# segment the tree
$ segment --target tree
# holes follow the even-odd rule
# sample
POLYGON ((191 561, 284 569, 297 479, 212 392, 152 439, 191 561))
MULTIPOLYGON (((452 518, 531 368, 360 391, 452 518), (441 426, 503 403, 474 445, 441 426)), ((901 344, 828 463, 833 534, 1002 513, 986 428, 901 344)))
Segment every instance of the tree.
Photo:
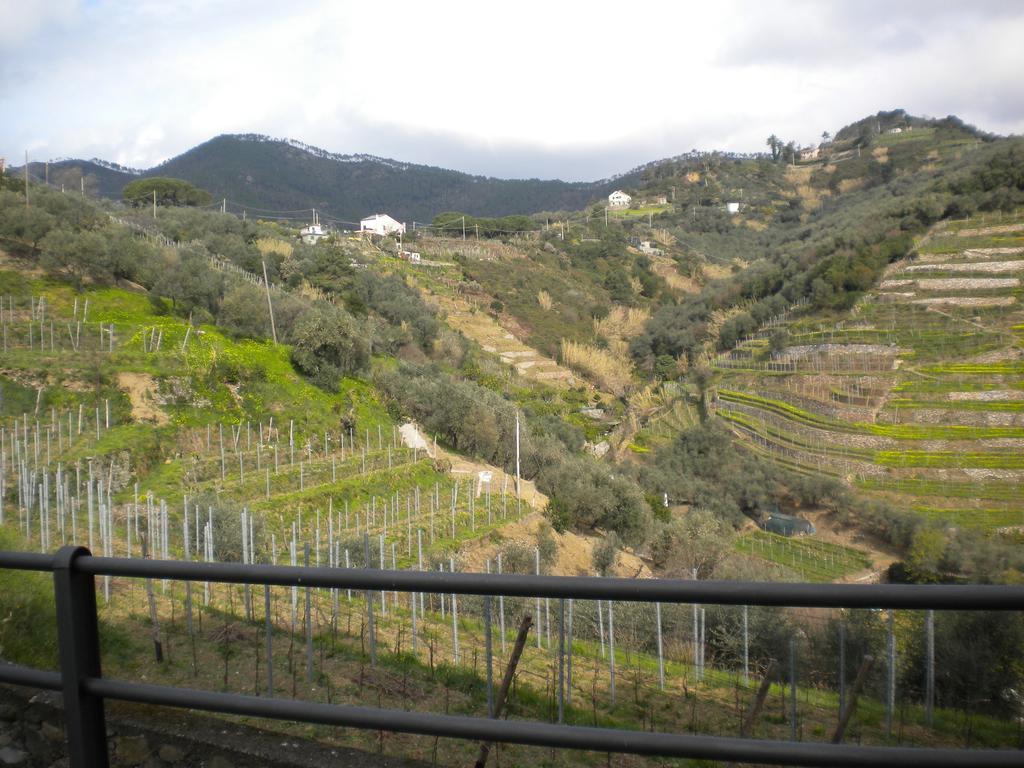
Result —
POLYGON ((940 580, 942 559, 946 549, 946 538, 944 532, 937 528, 921 527, 914 533, 907 557, 907 566, 914 581, 918 583, 933 583, 940 580))
POLYGON ((783 143, 775 134, 771 134, 766 141, 767 146, 770 148, 773 161, 778 161, 783 144, 783 143))
POLYGON ((369 360, 369 349, 364 336, 351 316, 330 304, 318 304, 297 322, 294 334, 295 340, 291 355, 292 361, 300 371, 311 378, 318 386, 333 391, 337 389, 339 378, 364 368, 369 360))
POLYGON ((269 316, 264 295, 259 289, 248 283, 240 283, 228 291, 221 302, 217 318, 219 324, 236 336, 254 338, 265 338, 270 328, 269 316))
POLYGON ((54 216, 36 206, 26 208, 24 198, 11 193, 0 193, 0 234, 20 241, 29 246, 33 252, 37 250, 40 242, 57 223, 54 216))
POLYGON ((604 536, 594 547, 592 554, 592 564, 594 568, 600 576, 607 576, 609 572, 616 562, 618 552, 622 545, 622 543, 618 535, 613 531, 604 536))
POLYGON ((186 181, 167 177, 148 177, 133 181, 124 187, 122 194, 123 200, 134 207, 151 205, 155 191, 157 206, 199 206, 208 205, 212 200, 212 196, 206 191, 197 187, 186 181))
POLYGON ((40 243, 41 263, 46 269, 66 272, 78 286, 84 277, 104 278, 111 276, 107 259, 107 242, 101 235, 95 232, 84 232, 76 233, 60 228, 48 233, 40 243))

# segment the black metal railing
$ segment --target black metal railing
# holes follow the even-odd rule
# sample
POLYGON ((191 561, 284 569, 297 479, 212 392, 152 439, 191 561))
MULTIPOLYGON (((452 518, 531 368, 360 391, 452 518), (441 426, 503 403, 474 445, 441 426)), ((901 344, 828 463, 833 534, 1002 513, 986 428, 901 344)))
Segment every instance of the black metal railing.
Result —
POLYGON ((559 748, 749 763, 800 765, 869 766, 901 764, 943 766, 1024 766, 1024 752, 1018 750, 926 748, 851 745, 676 734, 425 713, 280 699, 122 681, 102 677, 95 582, 96 575, 230 583, 452 594, 614 600, 648 602, 808 607, 1024 611, 1024 586, 897 585, 835 585, 539 576, 321 568, 108 558, 92 556, 87 548, 66 546, 53 555, 0 551, 0 568, 53 572, 60 667, 59 673, 0 662, 0 682, 59 691, 63 693, 69 754, 72 768, 108 766, 104 704, 106 698, 223 713, 432 736, 559 748))

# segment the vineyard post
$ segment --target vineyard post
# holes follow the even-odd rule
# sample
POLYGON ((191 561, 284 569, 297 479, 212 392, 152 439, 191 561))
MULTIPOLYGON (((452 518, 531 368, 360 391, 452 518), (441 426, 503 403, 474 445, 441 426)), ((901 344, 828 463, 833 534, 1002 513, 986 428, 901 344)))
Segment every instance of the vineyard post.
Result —
POLYGON ((867 679, 868 674, 873 666, 874 658, 868 654, 863 659, 853 686, 848 704, 844 708, 843 713, 831 740, 833 744, 841 743, 848 723, 855 711, 859 695, 867 679))
MULTIPOLYGON (((376 668, 376 639, 374 622, 373 601, 373 592, 369 589, 365 590, 365 597, 368 621, 367 624, 368 628, 370 652, 371 666, 376 668)), ((364 551, 364 567, 370 568, 370 552, 369 533, 364 533, 363 545, 364 551)))
POLYGON ((797 741, 797 690, 796 667, 796 641, 795 637, 791 637, 789 641, 790 714, 790 733, 791 741, 797 741))
MULTIPOLYGON (((542 645, 542 635, 541 624, 542 620, 541 607, 541 599, 539 596, 535 598, 535 611, 538 621, 536 636, 537 649, 541 649, 542 645)), ((539 547, 535 547, 535 574, 539 576, 540 574, 539 547)))
POLYGON ((659 679, 659 689, 664 692, 665 686, 665 677, 663 647, 661 610, 661 602, 655 602, 658 661, 659 679))
POLYGON ((838 699, 840 720, 844 715, 846 704, 846 697, 845 693, 846 683, 846 628, 845 621, 840 620, 839 627, 839 686, 838 699))
POLYGON ((749 607, 744 604, 742 613, 743 619, 743 677, 745 686, 749 686, 750 682, 749 671, 749 607))
POLYGON ((930 728, 933 724, 933 718, 935 691, 935 648, 934 625, 934 611, 929 609, 926 613, 926 679, 925 702, 925 722, 930 728))
MULTIPOLYGON (((526 614, 522 619, 512 653, 507 665, 503 679, 496 698, 493 715, 493 719, 499 719, 502 714, 507 696, 513 681, 517 666, 525 646, 532 621, 530 614, 526 614)), ((482 742, 477 760, 474 768, 485 768, 490 748, 490 742, 482 742)))
POLYGON ((896 655, 894 633, 894 611, 889 609, 887 619, 887 654, 888 658, 887 671, 886 704, 886 735, 891 737, 895 702, 895 689, 896 685, 895 676, 896 655))
MULTIPOLYGON (((306 634, 306 660, 307 682, 312 684, 313 680, 313 633, 311 617, 311 589, 308 585, 305 587, 304 602, 304 615, 306 634)), ((310 546, 308 542, 304 544, 304 559, 303 563, 304 567, 309 568, 310 564, 310 546)))
MULTIPOLYGON (((501 647, 502 654, 504 655, 506 651, 505 622, 505 612, 504 599, 503 595, 498 595, 499 607, 499 627, 501 647)), ((500 576, 502 572, 502 554, 499 550, 497 557, 497 572, 500 576)), ((422 563, 422 547, 421 545, 420 557, 422 563)))
POLYGON ((615 674, 616 670, 615 659, 614 626, 613 601, 608 600, 608 628, 609 650, 610 699, 610 706, 614 709, 616 696, 615 681, 615 674))
POLYGON ((273 628, 271 610, 271 588, 269 584, 264 584, 264 607, 265 639, 265 648, 267 663, 267 696, 272 698, 274 694, 273 681, 273 628))
MULTIPOLYGON (((488 717, 494 718, 493 664, 492 621, 491 615, 492 611, 492 595, 485 595, 483 600, 485 643, 486 683, 488 717)), ((413 599, 413 624, 415 633, 415 599, 413 599)))
POLYGON ((565 598, 559 598, 558 619, 559 624, 558 633, 558 723, 562 724, 564 720, 565 686, 565 598))

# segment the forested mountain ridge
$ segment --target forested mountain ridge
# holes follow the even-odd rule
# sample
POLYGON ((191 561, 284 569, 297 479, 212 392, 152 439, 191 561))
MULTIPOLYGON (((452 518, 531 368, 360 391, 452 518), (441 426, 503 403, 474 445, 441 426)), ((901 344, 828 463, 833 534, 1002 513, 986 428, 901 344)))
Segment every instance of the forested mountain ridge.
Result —
MULTIPOLYGON (((216 200, 227 198, 235 210, 247 207, 277 211, 315 208, 336 219, 353 223, 374 212, 386 211, 401 221, 428 221, 444 210, 458 210, 481 216, 533 213, 537 211, 580 208, 593 200, 607 195, 616 186, 637 179, 634 171, 612 180, 587 182, 529 179, 499 179, 361 154, 341 155, 290 140, 281 140, 253 134, 220 135, 148 170, 134 170, 95 160, 62 160, 49 164, 49 182, 78 190, 83 176, 88 195, 120 200, 122 187, 139 176, 179 177, 209 191, 216 200)), ((41 179, 47 172, 42 162, 31 162, 31 175, 41 179)))

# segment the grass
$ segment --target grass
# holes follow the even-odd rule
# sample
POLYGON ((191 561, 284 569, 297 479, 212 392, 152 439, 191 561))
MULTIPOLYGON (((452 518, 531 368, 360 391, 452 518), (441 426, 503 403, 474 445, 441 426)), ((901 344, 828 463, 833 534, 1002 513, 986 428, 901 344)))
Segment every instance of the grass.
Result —
POLYGON ((874 462, 882 466, 897 467, 965 468, 1008 469, 1024 469, 1024 456, 1018 452, 1006 453, 963 451, 925 451, 902 450, 898 451, 877 451, 874 456, 874 462))
POLYGON ((989 530, 1024 525, 1024 509, 1017 510, 1000 508, 949 508, 926 505, 914 505, 913 509, 920 514, 930 519, 939 520, 954 526, 989 530))
POLYGON ((735 538, 734 548, 739 552, 762 559, 789 569, 805 580, 815 582, 832 582, 871 567, 871 560, 865 553, 853 548, 827 542, 811 537, 787 537, 764 531, 758 530, 735 538))
POLYGON ((588 376, 602 389, 621 397, 632 387, 632 371, 629 362, 628 350, 605 350, 597 347, 562 338, 561 347, 561 361, 570 367, 581 370, 588 376))

